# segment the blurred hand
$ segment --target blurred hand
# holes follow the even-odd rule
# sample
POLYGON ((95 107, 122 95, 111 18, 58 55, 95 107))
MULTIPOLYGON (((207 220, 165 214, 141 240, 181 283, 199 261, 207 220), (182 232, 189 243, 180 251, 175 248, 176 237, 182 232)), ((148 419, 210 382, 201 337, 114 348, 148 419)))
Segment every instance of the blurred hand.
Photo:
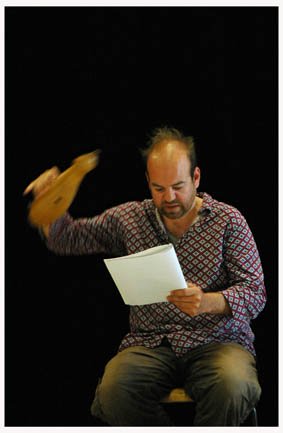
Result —
POLYGON ((23 195, 29 194, 27 193, 32 192, 35 198, 38 197, 48 190, 51 186, 55 179, 59 176, 60 172, 58 168, 55 166, 47 170, 29 184, 24 191, 23 195))

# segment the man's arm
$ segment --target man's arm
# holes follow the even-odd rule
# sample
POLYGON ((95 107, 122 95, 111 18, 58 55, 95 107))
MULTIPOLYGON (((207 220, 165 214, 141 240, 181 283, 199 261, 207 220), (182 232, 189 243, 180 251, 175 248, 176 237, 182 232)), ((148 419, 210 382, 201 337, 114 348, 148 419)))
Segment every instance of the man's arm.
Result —
MULTIPOLYGON (((114 207, 99 215, 92 218, 83 218, 73 219, 67 211, 64 215, 52 223, 38 227, 40 233, 44 239, 48 248, 59 255, 77 255, 99 253, 108 253, 115 254, 120 252, 124 253, 123 242, 123 230, 119 221, 119 216, 114 207)), ((56 166, 44 172, 27 186, 23 194, 25 195, 31 192, 35 199, 39 197, 51 187, 55 179, 59 176, 60 172, 56 166)))
POLYGON ((192 316, 203 313, 220 314, 227 314, 232 316, 238 320, 244 321, 256 318, 265 306, 266 299, 263 272, 259 255, 252 233, 244 217, 238 211, 233 217, 227 226, 223 244, 223 262, 227 271, 228 279, 227 286, 221 291, 215 292, 203 291, 196 285, 188 285, 187 289, 173 291, 168 298, 168 301, 173 303, 186 313, 192 316))

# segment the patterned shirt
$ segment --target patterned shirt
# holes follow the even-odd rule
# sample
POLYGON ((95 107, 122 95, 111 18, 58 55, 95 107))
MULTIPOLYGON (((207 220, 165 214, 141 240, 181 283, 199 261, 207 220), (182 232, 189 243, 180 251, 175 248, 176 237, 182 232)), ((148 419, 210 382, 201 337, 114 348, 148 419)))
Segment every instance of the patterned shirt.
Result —
MULTIPOLYGON (((165 336, 178 357, 195 347, 213 342, 235 342, 242 345, 255 355, 253 343, 254 337, 250 323, 263 309, 266 301, 263 272, 257 248, 251 231, 245 219, 236 208, 215 200, 206 193, 197 193, 203 200, 198 219, 174 245, 185 279, 197 284, 205 292, 221 292, 228 302, 232 311, 232 316, 205 313, 192 317, 184 313, 173 304, 165 302, 130 307, 130 331, 123 339, 119 350, 136 345, 141 345, 152 348, 160 345, 165 336)), ((82 254, 105 253, 115 256, 119 256, 136 253, 155 246, 169 243, 170 239, 151 199, 147 199, 141 202, 129 202, 109 209, 96 217, 73 219, 68 213, 51 225, 47 244, 49 248, 59 254, 82 254)))

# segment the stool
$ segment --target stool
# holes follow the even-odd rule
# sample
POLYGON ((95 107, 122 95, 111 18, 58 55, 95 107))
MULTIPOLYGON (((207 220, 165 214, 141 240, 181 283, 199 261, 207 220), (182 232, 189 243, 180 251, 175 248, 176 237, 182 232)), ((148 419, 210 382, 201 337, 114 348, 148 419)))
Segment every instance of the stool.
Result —
POLYGON ((171 390, 169 394, 162 398, 161 402, 164 403, 178 403, 193 402, 193 400, 186 392, 184 388, 175 388, 171 390))
MULTIPOLYGON (((170 393, 161 399, 161 403, 169 404, 176 403, 192 403, 194 402, 192 398, 187 394, 184 388, 182 388, 178 387, 171 390, 170 393)), ((251 411, 246 420, 245 421, 244 425, 253 426, 258 426, 258 424, 256 408, 254 407, 251 411)))

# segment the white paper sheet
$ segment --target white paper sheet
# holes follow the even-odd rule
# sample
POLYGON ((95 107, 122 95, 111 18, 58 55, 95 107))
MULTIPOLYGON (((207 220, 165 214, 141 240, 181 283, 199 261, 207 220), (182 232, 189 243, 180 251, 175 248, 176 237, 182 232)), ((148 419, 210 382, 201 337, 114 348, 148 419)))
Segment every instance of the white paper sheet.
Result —
POLYGON ((168 244, 148 249, 138 253, 118 258, 106 259, 104 261, 124 301, 127 305, 141 305, 159 302, 167 302, 166 297, 171 290, 187 288, 186 282, 176 255, 175 250, 172 244, 168 244))

